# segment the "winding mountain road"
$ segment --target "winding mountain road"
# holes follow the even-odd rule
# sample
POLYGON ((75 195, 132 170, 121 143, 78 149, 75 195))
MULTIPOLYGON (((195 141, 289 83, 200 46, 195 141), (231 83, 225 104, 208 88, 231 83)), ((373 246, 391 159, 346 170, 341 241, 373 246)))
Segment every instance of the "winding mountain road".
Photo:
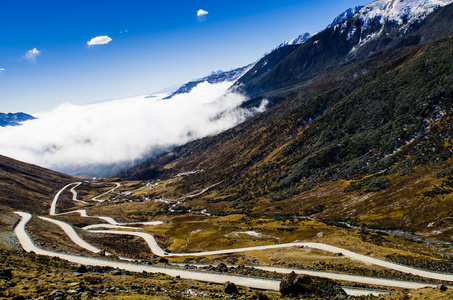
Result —
MULTIPOLYGON (((342 253, 343 256, 395 270, 428 278, 453 282, 453 275, 431 272, 401 265, 363 255, 341 248, 320 243, 298 242, 251 247, 219 250, 190 253, 167 253, 159 246, 153 236, 144 232, 132 231, 102 230, 91 230, 99 227, 136 229, 140 227, 129 227, 136 224, 147 225, 160 225, 161 221, 127 223, 118 223, 112 217, 96 216, 88 216, 85 209, 58 214, 56 212, 57 202, 62 192, 69 187, 75 185, 71 190, 74 196, 73 200, 78 201, 75 188, 81 184, 77 182, 66 185, 56 194, 51 205, 50 214, 55 216, 78 212, 83 217, 100 218, 110 224, 97 224, 83 227, 93 233, 131 235, 143 238, 153 253, 159 256, 171 256, 175 257, 188 256, 203 256, 235 253, 256 250, 261 250, 294 247, 307 247, 337 253, 342 253)), ((277 290, 279 281, 268 279, 260 279, 251 277, 215 274, 184 270, 148 266, 89 257, 71 255, 49 251, 35 246, 25 230, 25 226, 31 218, 30 213, 16 212, 22 218, 14 230, 24 250, 28 252, 33 251, 38 254, 60 257, 69 261, 83 264, 99 266, 108 266, 136 272, 146 271, 151 272, 161 272, 173 276, 179 275, 183 278, 221 283, 228 281, 254 288, 277 290)), ((305 274, 338 280, 348 281, 369 284, 413 289, 435 285, 423 283, 369 277, 298 269, 261 266, 254 266, 254 268, 281 273, 289 273, 293 271, 300 274, 305 274)), ((74 243, 87 250, 97 253, 102 250, 82 240, 72 226, 64 222, 46 217, 39 218, 53 223, 61 227, 64 232, 72 239, 74 243)), ((350 293, 361 293, 356 290, 349 290, 350 293)), ((372 293, 371 289, 365 292, 372 293)))
POLYGON ((51 222, 59 226, 74 243, 83 248, 87 250, 92 252, 97 253, 101 252, 102 250, 88 243, 79 236, 72 226, 65 222, 46 217, 44 217, 40 216, 39 218, 46 221, 51 222))
POLYGON ((104 200, 99 200, 98 198, 102 197, 114 191, 122 185, 119 183, 114 183, 115 185, 115 187, 111 189, 104 193, 94 197, 95 198, 92 198, 93 201, 102 202, 106 201, 104 200))
MULTIPOLYGON (((49 213, 50 216, 58 216, 70 214, 74 213, 78 213, 81 217, 96 218, 103 220, 111 225, 103 224, 88 225, 82 229, 89 229, 102 227, 107 228, 120 228, 141 229, 137 227, 133 228, 125 226, 132 225, 158 225, 163 223, 160 221, 150 221, 127 223, 119 223, 111 217, 101 216, 89 216, 85 209, 81 209, 57 214, 56 211, 56 207, 61 193, 69 187, 73 185, 75 186, 70 190, 73 195, 73 200, 80 202, 77 198, 77 193, 74 189, 83 183, 81 182, 74 182, 76 183, 71 183, 65 186, 54 196, 49 213)), ((91 199, 97 201, 95 198, 99 197, 114 191, 116 189, 121 186, 118 182, 114 188, 108 191, 103 194, 91 199)))
POLYGON ((147 243, 153 253, 159 256, 177 257, 217 255, 237 253, 249 251, 263 250, 284 248, 293 247, 305 247, 336 253, 341 253, 346 257, 398 271, 423 277, 445 281, 453 281, 453 275, 448 274, 444 274, 426 271, 393 263, 378 259, 363 255, 341 248, 320 243, 298 242, 260 246, 228 249, 189 253, 167 253, 160 248, 152 235, 140 232, 121 231, 99 230, 93 230, 89 232, 107 234, 130 235, 142 237, 147 243))
POLYGON ((25 226, 33 216, 25 212, 14 212, 22 218, 14 230, 14 231, 25 251, 48 256, 61 258, 71 262, 85 265, 110 267, 117 268, 133 272, 142 272, 163 273, 174 277, 179 275, 181 278, 198 280, 208 282, 222 283, 229 281, 239 285, 260 289, 279 290, 279 280, 263 279, 241 276, 216 274, 210 273, 184 270, 158 267, 118 261, 89 257, 72 255, 50 251, 37 247, 33 242, 25 230, 25 226))
MULTIPOLYGON (((145 265, 129 262, 116 261, 91 257, 79 256, 55 252, 40 248, 35 245, 25 230, 26 225, 32 217, 31 214, 23 212, 16 212, 21 218, 14 231, 20 242, 24 250, 28 252, 33 252, 39 255, 43 255, 60 258, 71 262, 85 265, 98 266, 117 268, 133 272, 139 272, 162 273, 174 277, 179 276, 182 278, 222 284, 227 281, 233 282, 238 285, 253 288, 278 291, 280 280, 272 279, 267 279, 236 275, 219 274, 168 268, 145 265)), ((346 287, 342 287, 348 295, 366 295, 371 294, 378 295, 386 292, 367 289, 357 289, 346 287)), ((399 286, 405 288, 416 288, 430 286, 425 284, 414 285, 410 282, 394 281, 400 283, 399 286)), ((314 271, 311 275, 329 278, 328 276, 323 276, 331 273, 319 272, 314 271)), ((343 277, 339 280, 346 280, 343 277)), ((379 282, 374 283, 379 285, 379 282)))

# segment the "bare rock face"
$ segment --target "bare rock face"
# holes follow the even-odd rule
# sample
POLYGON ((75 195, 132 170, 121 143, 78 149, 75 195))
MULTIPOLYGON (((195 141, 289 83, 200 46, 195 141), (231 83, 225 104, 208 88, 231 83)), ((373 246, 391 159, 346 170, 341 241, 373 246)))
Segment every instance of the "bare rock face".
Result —
POLYGON ((168 259, 164 257, 160 257, 158 261, 160 263, 168 264, 169 260, 168 259))
POLYGON ((87 267, 85 265, 81 265, 77 268, 76 272, 81 273, 87 273, 88 271, 87 267))
POLYGON ((284 296, 292 296, 294 297, 301 296, 334 297, 347 295, 344 291, 340 286, 340 285, 331 280, 327 279, 317 278, 313 278, 308 275, 298 276, 296 273, 292 272, 285 277, 280 283, 280 293, 284 296))
POLYGON ((225 293, 230 294, 240 294, 238 289, 236 285, 233 283, 228 281, 224 283, 224 289, 225 293))
POLYGON ((227 270, 228 270, 226 265, 224 263, 220 263, 218 266, 217 264, 216 271, 221 272, 227 272, 227 270))

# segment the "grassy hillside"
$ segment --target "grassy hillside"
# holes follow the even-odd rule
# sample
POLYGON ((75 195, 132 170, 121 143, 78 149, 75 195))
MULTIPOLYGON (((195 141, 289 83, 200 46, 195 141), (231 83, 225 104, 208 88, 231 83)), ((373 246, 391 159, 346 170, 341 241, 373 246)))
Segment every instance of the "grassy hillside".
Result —
MULTIPOLYGON (((411 207, 417 207, 417 199, 429 199, 432 204, 429 210, 433 218, 430 222, 442 219, 442 199, 449 199, 450 192, 449 183, 449 173, 453 153, 451 149, 452 140, 453 58, 453 38, 449 37, 421 47, 407 47, 402 50, 404 56, 353 80, 345 82, 323 81, 300 93, 287 99, 272 109, 222 134, 200 140, 179 148, 164 157, 123 173, 123 177, 149 179, 157 175, 169 178, 179 173, 200 170, 204 171, 184 178, 176 183, 169 195, 177 196, 215 183, 223 182, 202 198, 209 203, 214 202, 227 211, 238 213, 253 213, 272 204, 274 211, 289 212, 279 201, 293 196, 313 193, 327 182, 335 187, 335 195, 343 200, 336 202, 337 207, 355 194, 373 193, 368 197, 378 197, 379 193, 406 181, 409 186, 421 178, 411 175, 419 172, 431 178, 442 177, 444 181, 434 180, 417 193, 410 194, 411 207)), ((340 215, 333 213, 322 212, 321 206, 312 202, 303 204, 301 209, 290 208, 293 213, 310 215, 318 213, 321 217, 334 219, 358 217, 370 211, 357 212, 352 204, 350 211, 340 215)), ((401 215, 395 216, 395 222, 390 222, 389 227, 408 227, 414 230, 427 225, 428 219, 417 225, 411 221, 401 225, 401 215)), ((336 207, 327 193, 323 207, 336 207)), ((369 63, 390 58, 392 53, 373 58, 369 63)))
MULTIPOLYGON (((273 99, 280 99, 305 89, 325 77, 346 67, 353 65, 357 62, 369 59, 405 47, 417 45, 438 39, 452 34, 451 20, 453 16, 453 4, 439 9, 420 22, 411 25, 410 29, 401 30, 400 24, 392 22, 382 22, 378 20, 374 20, 364 28, 358 14, 336 26, 328 28, 312 37, 302 45, 293 50, 286 56, 280 56, 276 53, 272 53, 264 58, 252 69, 235 84, 236 88, 253 98, 261 96, 273 99), (376 35, 373 39, 367 40, 367 35, 376 35), (269 69, 269 62, 273 64, 269 69), (276 63, 277 58, 281 59, 276 63)), ((374 65, 363 65, 359 68, 354 68, 343 74, 344 79, 350 79, 367 72, 385 63, 385 60, 376 60, 374 65)), ((392 54, 396 57, 401 57, 404 52, 398 51, 392 54)))
POLYGON ((3 210, 23 210, 31 212, 41 213, 48 212, 52 200, 55 192, 59 190, 65 183, 76 181, 73 177, 33 165, 24 163, 4 156, 0 156, 0 208, 3 210))

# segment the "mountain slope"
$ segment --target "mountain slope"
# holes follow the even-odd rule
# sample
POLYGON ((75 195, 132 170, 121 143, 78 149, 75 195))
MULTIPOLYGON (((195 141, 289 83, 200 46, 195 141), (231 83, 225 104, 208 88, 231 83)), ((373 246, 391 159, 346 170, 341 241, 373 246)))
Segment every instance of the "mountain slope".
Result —
MULTIPOLYGON (((275 68, 259 69, 266 57, 256 64, 255 68, 237 81, 234 88, 252 97, 276 97, 283 98, 302 90, 331 73, 363 59, 369 59, 377 55, 400 48, 402 39, 406 46, 417 44, 445 36, 446 31, 452 32, 448 17, 436 22, 437 26, 436 32, 442 31, 441 36, 421 29, 424 18, 433 10, 437 9, 437 5, 449 3, 452 1, 433 1, 424 2, 420 0, 406 1, 393 1, 376 1, 364 7, 352 17, 346 20, 326 29, 312 37, 294 51, 275 64, 275 68), (414 11, 407 9, 407 5, 414 5, 414 11), (406 37, 411 34, 411 38, 406 37)), ((349 75, 349 79, 357 75, 353 72, 349 75)), ((431 20, 438 18, 431 16, 431 20)))
POLYGON ((178 94, 188 93, 195 87, 200 83, 204 82, 208 82, 212 84, 224 82, 226 81, 233 82, 245 74, 254 64, 251 64, 246 66, 229 71, 223 72, 224 71, 214 72, 210 76, 206 76, 200 79, 191 81, 185 84, 180 87, 174 92, 169 96, 165 99, 169 99, 178 94))
POLYGON ((327 27, 328 28, 333 26, 346 20, 350 18, 361 10, 364 6, 356 6, 356 7, 348 9, 336 17, 327 27))
POLYGON ((371 224, 377 220, 369 217, 373 211, 388 205, 386 209, 401 210, 401 214, 389 215, 385 219, 389 227, 419 230, 426 227, 428 223, 441 220, 448 211, 444 206, 452 193, 449 173, 453 163, 451 147, 453 134, 452 122, 453 76, 453 38, 449 37, 421 45, 412 41, 422 37, 428 39, 451 35, 451 27, 438 25, 452 23, 452 5, 438 10, 414 27, 413 32, 394 41, 395 50, 351 63, 317 82, 304 91, 292 96, 269 110, 224 133, 190 143, 162 157, 121 174, 125 178, 169 178, 179 173, 204 170, 184 178, 174 186, 174 196, 219 183, 212 191, 193 201, 193 205, 204 207, 209 206, 211 210, 236 213, 263 213, 269 210, 297 214, 318 215, 328 219, 361 218, 371 224), (392 199, 386 192, 392 190, 393 195, 400 193, 397 188, 403 181, 405 186, 417 186, 407 191, 404 197, 395 199, 396 207, 380 199, 392 199), (406 218, 402 220, 403 210, 415 211, 420 205, 420 198, 430 204, 423 210, 430 219, 421 219, 419 215, 407 213, 406 218), (313 197, 324 188, 324 198, 313 197), (355 79, 346 80, 351 73, 356 73, 355 79), (362 196, 370 201, 364 202, 357 200, 362 196), (418 188, 417 181, 426 183, 418 188), (366 72, 357 73, 366 66, 366 72), (431 31, 435 23, 437 30, 431 31))
POLYGON ((307 32, 308 33, 304 33, 293 39, 282 43, 268 53, 266 55, 280 48, 291 45, 297 45, 302 44, 306 41, 312 36, 311 34, 307 32))

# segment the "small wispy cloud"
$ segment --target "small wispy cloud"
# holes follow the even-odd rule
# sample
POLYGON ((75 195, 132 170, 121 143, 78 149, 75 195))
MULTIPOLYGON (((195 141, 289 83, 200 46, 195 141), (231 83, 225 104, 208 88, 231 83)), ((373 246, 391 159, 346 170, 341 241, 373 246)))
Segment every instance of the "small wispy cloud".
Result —
POLYGON ((27 51, 24 57, 28 60, 32 62, 36 62, 36 58, 43 52, 41 50, 40 52, 37 48, 33 48, 33 49, 27 51))
POLYGON ((197 12, 197 17, 199 17, 207 15, 209 12, 202 9, 199 9, 197 12))
POLYGON ((98 36, 94 38, 92 38, 89 42, 88 40, 87 45, 91 46, 94 45, 99 45, 108 44, 108 43, 113 40, 110 37, 106 36, 98 36))
POLYGON ((5 71, 7 69, 1 68, 0 67, 0 71, 5 71))

